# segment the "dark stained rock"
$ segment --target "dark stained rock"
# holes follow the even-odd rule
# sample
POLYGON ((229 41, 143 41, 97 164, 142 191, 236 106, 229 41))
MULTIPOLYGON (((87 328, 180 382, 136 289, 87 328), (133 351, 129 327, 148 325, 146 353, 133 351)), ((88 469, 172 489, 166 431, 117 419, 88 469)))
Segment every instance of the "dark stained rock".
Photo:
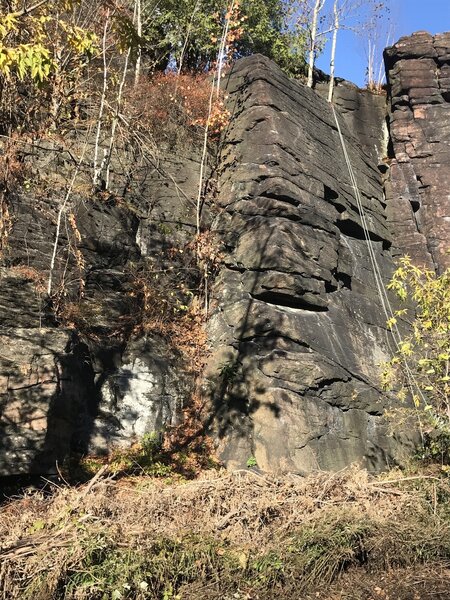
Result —
MULTIPOLYGON (((385 317, 381 308, 362 226, 330 105, 315 92, 287 78, 272 62, 258 55, 238 62, 229 77, 227 88, 233 116, 222 152, 217 204, 221 211, 213 224, 227 248, 224 265, 215 283, 213 309, 209 322, 210 339, 214 349, 207 375, 221 455, 230 466, 244 466, 249 456, 254 456, 262 469, 307 472, 316 469, 338 469, 356 460, 375 470, 387 465, 400 449, 388 432, 382 416, 387 402, 380 388, 376 365, 387 359, 385 317)), ((339 116, 353 167, 356 173, 367 217, 372 247, 385 283, 393 270, 381 178, 375 151, 366 153, 348 127, 345 118, 339 116)))
POLYGON ((167 339, 149 336, 139 338, 131 331, 138 308, 133 298, 137 274, 153 268, 165 268, 164 255, 172 247, 183 248, 195 232, 195 203, 199 173, 198 151, 194 147, 187 149, 187 154, 170 155, 160 164, 135 163, 125 150, 113 165, 111 193, 93 195, 88 173, 81 173, 67 202, 63 203, 74 169, 71 157, 51 143, 42 141, 25 153, 23 160, 28 167, 31 184, 19 188, 8 196, 12 227, 0 276, 0 476, 54 472, 58 461, 60 466, 70 452, 105 452, 116 446, 129 444, 147 432, 161 431, 165 426, 176 424, 191 390, 192 382, 180 353, 167 339), (46 295, 59 213, 61 206, 61 224, 55 255, 51 298, 46 295), (125 194, 120 187, 126 179, 129 189, 125 194), (124 170, 133 170, 133 182, 124 170))
MULTIPOLYGON (((385 50, 390 103, 386 112, 385 99, 339 80, 335 93, 336 110, 366 214, 370 252, 331 108, 324 98, 327 86, 319 83, 315 92, 288 78, 269 60, 257 55, 237 61, 226 81, 230 120, 213 177, 203 217, 205 227, 210 225, 223 247, 223 262, 212 288, 208 328, 211 356, 201 384, 211 406, 208 424, 227 467, 243 467, 252 455, 262 470, 308 473, 316 469, 336 470, 356 461, 375 471, 394 464, 411 447, 415 432, 392 435, 384 413, 392 402, 380 388, 379 365, 390 356, 386 319, 374 274, 374 258, 384 287, 391 276, 395 257, 408 252, 416 261, 441 270, 449 264, 448 244, 450 221, 450 34, 417 33, 385 50), (387 111, 391 138, 387 138, 387 111)), ((199 144, 144 159, 131 143, 116 146, 112 167, 110 192, 92 194, 90 165, 92 143, 71 194, 63 201, 74 170, 74 157, 45 139, 20 156, 30 179, 7 197, 12 227, 0 274, 0 475, 52 472, 70 451, 99 453, 179 422, 194 382, 174 340, 138 329, 137 279, 156 269, 166 287, 174 286, 173 259, 195 235, 199 163, 199 144), (51 296, 46 295, 53 255, 51 296)), ((180 266, 192 279, 187 287, 198 285, 198 270, 194 263, 180 266)))
MULTIPOLYGON (((381 166, 387 154, 389 135, 387 124, 387 111, 385 90, 377 94, 365 89, 361 89, 348 81, 337 79, 333 94, 333 101, 344 118, 348 127, 368 155, 381 166)), ((314 89, 324 97, 328 98, 328 83, 317 83, 314 89)))
POLYGON ((76 408, 65 391, 66 368, 67 364, 65 351, 71 335, 65 330, 16 328, 2 328, 0 335, 1 350, 0 363, 0 476, 15 474, 46 473, 55 469, 55 461, 64 457, 69 450, 76 408))
POLYGON ((448 191, 450 187, 450 84, 449 73, 450 37, 449 33, 432 36, 425 32, 418 32, 409 37, 401 38, 396 44, 385 51, 385 62, 388 75, 390 98, 390 129, 392 153, 391 170, 386 190, 389 219, 395 232, 395 250, 397 254, 409 253, 416 263, 424 264, 439 271, 450 265, 450 257, 448 253, 450 234, 450 197, 448 191))

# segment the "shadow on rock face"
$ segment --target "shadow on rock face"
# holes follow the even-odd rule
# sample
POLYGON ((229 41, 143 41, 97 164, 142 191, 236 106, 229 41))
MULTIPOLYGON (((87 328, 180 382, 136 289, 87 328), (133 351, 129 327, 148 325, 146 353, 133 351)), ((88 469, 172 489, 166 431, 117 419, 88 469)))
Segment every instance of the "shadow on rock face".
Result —
MULTIPOLYGON (((375 471, 393 464, 402 450, 402 444, 389 434, 383 414, 389 402, 379 384, 378 365, 388 358, 387 331, 372 272, 370 256, 330 108, 316 93, 288 79, 273 63, 258 55, 238 62, 228 81, 228 91, 234 112, 222 152, 223 164, 217 203, 221 210, 213 225, 227 249, 223 267, 215 283, 213 309, 208 323, 209 337, 214 348, 205 377, 205 388, 213 406, 210 426, 217 438, 220 455, 230 467, 244 467, 251 456, 263 470, 307 472, 319 469, 335 470, 357 461, 375 471)), ((391 243, 385 220, 382 184, 375 160, 367 155, 342 121, 353 167, 357 173, 369 225, 371 243, 386 284, 389 279, 393 263, 389 250, 391 243)))

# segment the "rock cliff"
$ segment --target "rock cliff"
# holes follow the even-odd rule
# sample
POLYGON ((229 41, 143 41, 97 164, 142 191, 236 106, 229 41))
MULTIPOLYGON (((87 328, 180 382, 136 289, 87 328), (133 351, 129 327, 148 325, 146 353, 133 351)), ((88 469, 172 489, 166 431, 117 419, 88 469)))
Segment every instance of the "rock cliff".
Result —
MULTIPOLYGON (((139 277, 151 267, 165 270, 167 250, 191 237, 195 222, 191 207, 198 179, 199 159, 193 150, 188 156, 167 154, 164 166, 140 164, 129 158, 124 162, 133 172, 134 180, 125 201, 117 201, 114 193, 92 198, 89 194, 89 178, 74 190, 62 220, 55 256, 53 306, 49 306, 46 292, 64 187, 72 178, 73 162, 70 156, 51 144, 24 152, 22 158, 35 185, 27 191, 27 184, 7 198, 12 225, 0 275, 0 333, 2 349, 0 355, 0 475, 39 473, 53 471, 57 460, 61 464, 70 452, 102 453, 117 445, 130 443, 148 432, 158 431, 179 421, 183 405, 191 393, 192 384, 183 358, 175 346, 156 333, 137 336, 129 333, 139 321, 140 301, 139 277), (55 318, 56 301, 61 301, 66 313, 55 318), (83 285, 81 300, 78 288, 83 285)), ((127 179, 123 164, 115 163, 112 182, 127 179)), ((123 192, 113 183, 117 196, 123 197, 123 192)))
POLYGON ((386 191, 389 219, 396 234, 395 239, 396 253, 409 253, 417 262, 441 270, 450 265, 450 256, 448 252, 450 235, 450 114, 450 33, 433 36, 425 32, 418 32, 409 37, 401 38, 398 43, 384 51, 390 99, 391 171, 386 191))
MULTIPOLYGON (((233 466, 242 466, 251 455, 263 469, 306 472, 315 469, 338 469, 353 461, 364 459, 368 468, 379 469, 395 455, 395 440, 387 435, 382 415, 386 404, 379 384, 376 366, 387 358, 385 319, 375 285, 368 249, 331 107, 312 90, 286 78, 280 70, 263 57, 254 56, 238 62, 227 82, 233 116, 222 154, 218 201, 220 212, 213 226, 226 242, 225 265, 215 283, 216 304, 209 320, 210 341, 216 350, 208 372, 223 458, 233 466)), ((357 177, 369 224, 371 243, 386 282, 392 270, 391 237, 387 229, 382 183, 373 152, 366 151, 358 141, 361 130, 351 133, 344 118, 340 117, 351 161, 357 177)))
MULTIPOLYGON (((214 284, 207 327, 211 352, 201 388, 209 402, 206 426, 216 439, 219 455, 231 467, 244 466, 251 456, 262 469, 307 472, 317 469, 338 469, 356 460, 376 471, 396 461, 411 442, 402 435, 392 436, 383 414, 389 403, 379 386, 378 365, 389 356, 388 336, 368 249, 333 114, 320 86, 315 91, 287 78, 277 66, 259 54, 237 62, 225 82, 231 116, 210 186, 208 222, 223 247, 223 261, 214 284)), ((113 192, 91 198, 81 185, 71 196, 55 248, 62 193, 73 171, 73 157, 51 144, 22 152, 21 160, 31 170, 34 182, 1 199, 2 211, 6 205, 11 223, 8 248, 1 265, 0 314, 0 475, 49 472, 72 451, 99 452, 178 422, 193 386, 189 365, 169 338, 136 330, 136 279, 147 266, 169 273, 167 258, 187 243, 195 231, 195 211, 201 144, 193 143, 185 154, 166 152, 153 164, 144 163, 127 146, 113 168, 113 192), (61 320, 45 294, 54 248, 53 280, 70 297, 76 298, 82 280, 83 296, 61 320), (128 191, 118 189, 124 180, 128 191)), ((449 264, 446 244, 449 237, 450 35, 431 36, 420 32, 385 50, 389 96, 371 94, 341 81, 336 90, 336 110, 367 217, 371 247, 385 284, 391 275, 395 257, 408 251, 416 260, 441 269, 449 264)))

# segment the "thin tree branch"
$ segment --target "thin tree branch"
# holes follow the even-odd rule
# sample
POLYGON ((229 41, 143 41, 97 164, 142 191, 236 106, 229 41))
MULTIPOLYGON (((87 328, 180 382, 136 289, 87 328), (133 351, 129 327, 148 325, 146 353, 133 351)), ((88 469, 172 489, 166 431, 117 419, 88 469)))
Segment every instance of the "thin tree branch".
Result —
POLYGON ((23 16, 25 16, 36 10, 45 4, 49 2, 49 0, 40 0, 40 1, 28 8, 26 7, 19 11, 12 13, 15 17, 19 18, 23 16))

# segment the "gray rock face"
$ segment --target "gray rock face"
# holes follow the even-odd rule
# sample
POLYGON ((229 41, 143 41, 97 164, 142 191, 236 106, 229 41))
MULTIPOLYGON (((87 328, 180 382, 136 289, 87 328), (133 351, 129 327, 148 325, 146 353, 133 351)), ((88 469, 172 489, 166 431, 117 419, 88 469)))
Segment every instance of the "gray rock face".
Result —
MULTIPOLYGON (((341 113, 349 129, 356 138, 365 151, 382 170, 386 168, 384 163, 387 153, 389 138, 389 133, 386 121, 387 115, 386 97, 385 92, 375 94, 368 90, 359 88, 355 85, 347 81, 338 79, 333 94, 333 102, 341 113)), ((315 85, 315 90, 326 99, 328 96, 328 83, 321 82, 315 85)))
MULTIPOLYGON (((225 264, 215 284, 215 306, 209 322, 209 334, 215 349, 207 373, 222 457, 232 466, 242 466, 253 455, 262 469, 306 472, 316 469, 337 469, 357 460, 374 470, 387 465, 397 451, 395 440, 387 435, 382 416, 386 402, 379 385, 376 365, 387 358, 385 318, 381 308, 358 211, 330 106, 313 91, 287 79, 275 65, 259 55, 239 61, 229 77, 228 90, 233 117, 222 155, 218 202, 220 213, 213 225, 227 246, 225 264)), ((385 282, 391 273, 390 237, 387 230, 381 179, 373 157, 366 153, 339 116, 368 219, 372 247, 385 282)))
MULTIPOLYGON (((195 215, 192 210, 198 182, 199 163, 193 148, 188 156, 168 157, 163 166, 132 165, 136 180, 125 201, 115 202, 114 196, 92 200, 88 183, 84 182, 87 192, 85 198, 77 187, 64 212, 53 272, 53 296, 68 301, 65 321, 55 321, 46 293, 58 213, 73 167, 70 159, 49 146, 35 152, 26 159, 33 166, 36 191, 45 189, 40 174, 52 179, 53 188, 43 195, 32 189, 8 197, 9 208, 13 223, 3 267, 0 273, 0 476, 50 472, 72 451, 99 453, 177 423, 192 384, 182 357, 168 341, 157 335, 137 338, 118 333, 138 308, 132 296, 135 274, 156 267, 165 268, 164 253, 170 246, 182 247, 195 231, 195 215), (84 285, 82 300, 77 297, 81 279, 84 285), (71 223, 76 223, 80 239, 75 236, 71 223)), ((121 182, 125 177, 119 163, 114 165, 112 182, 121 182)), ((120 195, 119 184, 115 183, 115 194, 120 195)))
POLYGON ((450 109, 450 33, 433 36, 425 32, 419 32, 403 39, 385 51, 385 60, 389 83, 391 111, 390 118, 390 129, 392 144, 392 160, 387 192, 389 219, 395 232, 395 246, 399 254, 409 253, 415 261, 440 270, 450 266, 450 257, 448 253, 450 234, 450 109))
MULTIPOLYGON (((411 445, 404 435, 391 436, 384 414, 389 402, 380 388, 378 365, 389 357, 388 336, 369 251, 334 119, 320 84, 316 92, 288 79, 272 62, 258 55, 238 61, 226 82, 231 120, 210 189, 218 189, 203 216, 223 244, 224 261, 213 286, 208 332, 212 352, 202 383, 210 404, 209 430, 216 436, 219 454, 229 467, 243 467, 252 455, 261 469, 306 473, 316 469, 339 469, 356 460, 374 471, 392 464, 411 445)), ((7 198, 12 225, 8 252, 2 259, 0 279, 0 475, 50 472, 71 450, 99 452, 178 422, 193 383, 176 345, 158 335, 122 335, 126 323, 133 332, 137 275, 155 267, 164 272, 174 251, 183 247, 195 234, 195 208, 199 171, 198 149, 194 145, 184 154, 165 153, 152 165, 139 160, 124 147, 111 172, 112 193, 91 198, 90 174, 76 186, 65 209, 54 261, 51 307, 46 292, 59 209, 73 171, 73 159, 47 141, 21 158, 32 171, 32 185, 7 198), (63 300, 66 316, 55 319, 55 305, 63 300)), ((370 244, 384 285, 390 280, 395 256, 409 251, 414 260, 441 269, 448 265, 450 158, 450 33, 435 37, 420 32, 386 50, 390 95, 390 140, 386 139, 386 100, 340 81, 335 93, 336 109, 367 216, 370 244)))
POLYGON ((182 365, 176 363, 162 340, 155 338, 142 338, 128 343, 125 350, 117 362, 117 367, 106 374, 98 358, 94 363, 94 370, 99 374, 98 383, 100 401, 90 427, 82 427, 81 431, 87 435, 86 444, 90 452, 94 454, 107 452, 111 447, 125 445, 132 440, 140 439, 146 433, 163 431, 165 426, 178 424, 183 406, 183 402, 190 392, 189 380, 182 377, 182 365))

